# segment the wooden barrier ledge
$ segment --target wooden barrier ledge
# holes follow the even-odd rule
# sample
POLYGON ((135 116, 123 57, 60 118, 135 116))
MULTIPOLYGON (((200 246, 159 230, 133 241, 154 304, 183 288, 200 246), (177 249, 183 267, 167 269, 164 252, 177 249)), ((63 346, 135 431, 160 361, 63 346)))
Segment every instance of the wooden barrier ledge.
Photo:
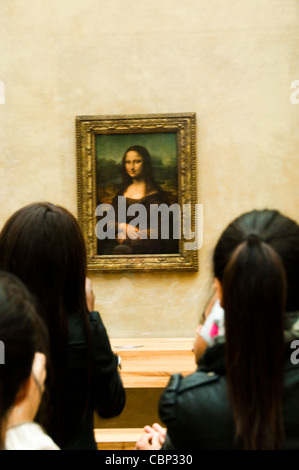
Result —
POLYGON ((167 384, 171 375, 175 373, 181 373, 185 375, 192 373, 196 367, 194 357, 192 350, 193 344, 193 338, 125 338, 120 339, 112 339, 111 344, 113 351, 121 357, 121 368, 120 372, 125 388, 133 388, 156 387, 164 388, 167 384))
MULTIPOLYGON (((192 350, 193 344, 193 338, 115 338, 117 339, 110 339, 112 350, 121 357, 121 367, 120 372, 123 382, 125 388, 164 388, 167 384, 172 374, 179 373, 185 376, 193 372, 196 368, 194 357, 192 350)), ((100 428, 94 430, 98 449, 105 450, 133 450, 136 442, 143 432, 143 428, 115 428, 107 429, 100 428)))
POLYGON ((143 428, 123 428, 117 429, 95 429, 94 432, 95 438, 97 445, 98 450, 134 450, 137 441, 143 433, 143 428))

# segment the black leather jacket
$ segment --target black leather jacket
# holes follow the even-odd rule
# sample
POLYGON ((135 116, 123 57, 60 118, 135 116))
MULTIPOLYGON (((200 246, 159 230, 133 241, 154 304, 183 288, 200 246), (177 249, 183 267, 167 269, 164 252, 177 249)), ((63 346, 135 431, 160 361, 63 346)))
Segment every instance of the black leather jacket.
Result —
MULTIPOLYGON (((234 439, 234 422, 227 395, 224 361, 224 344, 217 344, 207 349, 196 371, 187 377, 183 377, 179 374, 173 375, 160 400, 159 407, 160 418, 167 428, 167 435, 163 450, 234 450, 239 448, 234 439)), ((285 449, 299 450, 299 365, 293 365, 290 359, 292 350, 288 347, 286 356, 285 369, 284 402, 285 449)))
POLYGON ((96 411, 101 417, 106 418, 117 416, 121 413, 125 405, 126 395, 118 370, 118 359, 112 351, 109 338, 106 329, 98 312, 90 312, 89 319, 92 343, 92 353, 90 371, 86 366, 86 350, 87 346, 81 317, 70 314, 68 318, 69 334, 67 349, 66 366, 63 389, 61 395, 62 404, 61 409, 61 440, 56 442, 62 450, 97 450, 97 445, 94 436, 94 412, 96 411), (88 374, 90 374, 90 383, 88 386, 88 374))

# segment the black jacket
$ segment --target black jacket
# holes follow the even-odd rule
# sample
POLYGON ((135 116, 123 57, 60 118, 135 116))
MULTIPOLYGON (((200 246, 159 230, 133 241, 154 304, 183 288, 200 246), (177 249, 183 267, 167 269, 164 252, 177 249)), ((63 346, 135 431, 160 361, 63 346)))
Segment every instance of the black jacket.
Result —
POLYGON ((112 352, 109 339, 104 325, 98 312, 91 312, 89 318, 92 341, 92 361, 89 371, 86 367, 86 343, 84 331, 79 317, 74 315, 69 317, 69 338, 67 350, 67 363, 62 401, 62 440, 56 443, 63 449, 78 450, 97 450, 94 434, 93 418, 95 410, 103 419, 119 415, 123 410, 125 403, 125 391, 118 370, 118 360, 116 355, 112 352))
MULTIPOLYGON (((168 450, 231 450, 239 448, 234 439, 234 422, 227 395, 224 359, 224 344, 217 344, 207 349, 196 371, 192 374, 186 377, 176 374, 172 377, 161 397, 159 405, 160 418, 167 427, 167 436, 163 449, 168 450)), ((290 359, 292 350, 287 348, 285 367, 284 402, 284 423, 286 440, 284 448, 289 449, 299 450, 299 365, 293 365, 290 359)))

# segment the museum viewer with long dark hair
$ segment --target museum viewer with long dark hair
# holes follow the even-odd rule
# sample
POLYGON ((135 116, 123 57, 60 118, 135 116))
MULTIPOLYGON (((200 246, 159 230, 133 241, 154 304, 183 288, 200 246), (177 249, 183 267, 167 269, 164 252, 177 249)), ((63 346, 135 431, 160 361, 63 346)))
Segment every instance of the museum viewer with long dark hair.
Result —
POLYGON ((151 217, 154 211, 157 211, 157 206, 164 205, 164 208, 171 206, 172 202, 176 199, 172 197, 173 201, 170 200, 170 194, 162 190, 158 183, 154 180, 151 158, 149 151, 144 147, 140 145, 133 145, 126 150, 123 156, 121 164, 121 171, 123 183, 120 190, 113 199, 112 204, 115 216, 115 220, 116 236, 114 240, 110 240, 103 243, 104 249, 104 254, 157 254, 178 253, 178 239, 175 238, 174 225, 180 223, 176 218, 176 213, 172 211, 165 212, 165 216, 164 223, 168 224, 168 236, 164 238, 161 234, 162 224, 159 214, 157 218, 151 217), (137 203, 143 211, 144 216, 141 224, 136 225, 132 223, 136 216, 135 208, 137 203), (120 196, 125 203, 121 207, 120 196), (121 221, 118 216, 121 211, 121 221), (154 218, 157 222, 153 223, 154 218), (169 216, 169 220, 165 218, 169 216))
POLYGON ((50 345, 48 377, 46 383, 46 393, 41 405, 41 411, 47 408, 47 415, 51 417, 48 422, 41 421, 47 432, 62 449, 97 449, 93 429, 93 414, 95 409, 102 418, 109 418, 120 414, 125 404, 125 392, 118 371, 118 359, 112 351, 105 327, 98 312, 93 311, 93 304, 88 310, 86 292, 86 254, 84 240, 77 221, 71 213, 62 207, 47 203, 34 203, 20 209, 9 218, 0 234, 0 267, 15 274, 21 279, 36 298, 38 311, 47 325, 50 345))
POLYGON ((33 300, 27 289, 20 280, 10 273, 0 271, 0 334, 2 350, 0 361, 0 449, 11 450, 60 450, 54 442, 34 420, 42 398, 46 373, 47 330, 41 318, 36 311, 33 300))
POLYGON ((225 313, 225 341, 208 348, 200 360, 196 372, 184 378, 179 374, 173 376, 162 396, 159 406, 160 416, 167 428, 166 437, 156 424, 143 435, 137 444, 138 449, 159 448, 165 439, 163 449, 245 449, 254 450, 299 449, 299 364, 290 358, 293 354, 292 341, 299 337, 299 290, 298 286, 299 272, 299 227, 296 222, 274 210, 261 210, 247 213, 237 218, 225 229, 216 246, 213 259, 215 276, 219 294, 225 313))

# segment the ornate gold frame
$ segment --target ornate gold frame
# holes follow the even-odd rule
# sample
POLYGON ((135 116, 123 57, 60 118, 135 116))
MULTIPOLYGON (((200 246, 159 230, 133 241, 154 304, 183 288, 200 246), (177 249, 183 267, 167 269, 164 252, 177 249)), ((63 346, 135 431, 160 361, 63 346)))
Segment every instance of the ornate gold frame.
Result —
POLYGON ((182 113, 178 114, 120 115, 76 116, 77 175, 78 195, 78 219, 86 243, 88 270, 93 272, 148 271, 198 271, 198 250, 186 250, 185 245, 187 241, 183 234, 179 242, 179 254, 137 255, 97 255, 97 240, 95 232, 96 220, 95 212, 96 208, 96 159, 95 136, 99 134, 127 134, 167 132, 177 133, 178 202, 182 208, 184 203, 191 205, 191 222, 192 232, 195 228, 196 182, 196 155, 195 151, 196 145, 195 113, 182 113))

